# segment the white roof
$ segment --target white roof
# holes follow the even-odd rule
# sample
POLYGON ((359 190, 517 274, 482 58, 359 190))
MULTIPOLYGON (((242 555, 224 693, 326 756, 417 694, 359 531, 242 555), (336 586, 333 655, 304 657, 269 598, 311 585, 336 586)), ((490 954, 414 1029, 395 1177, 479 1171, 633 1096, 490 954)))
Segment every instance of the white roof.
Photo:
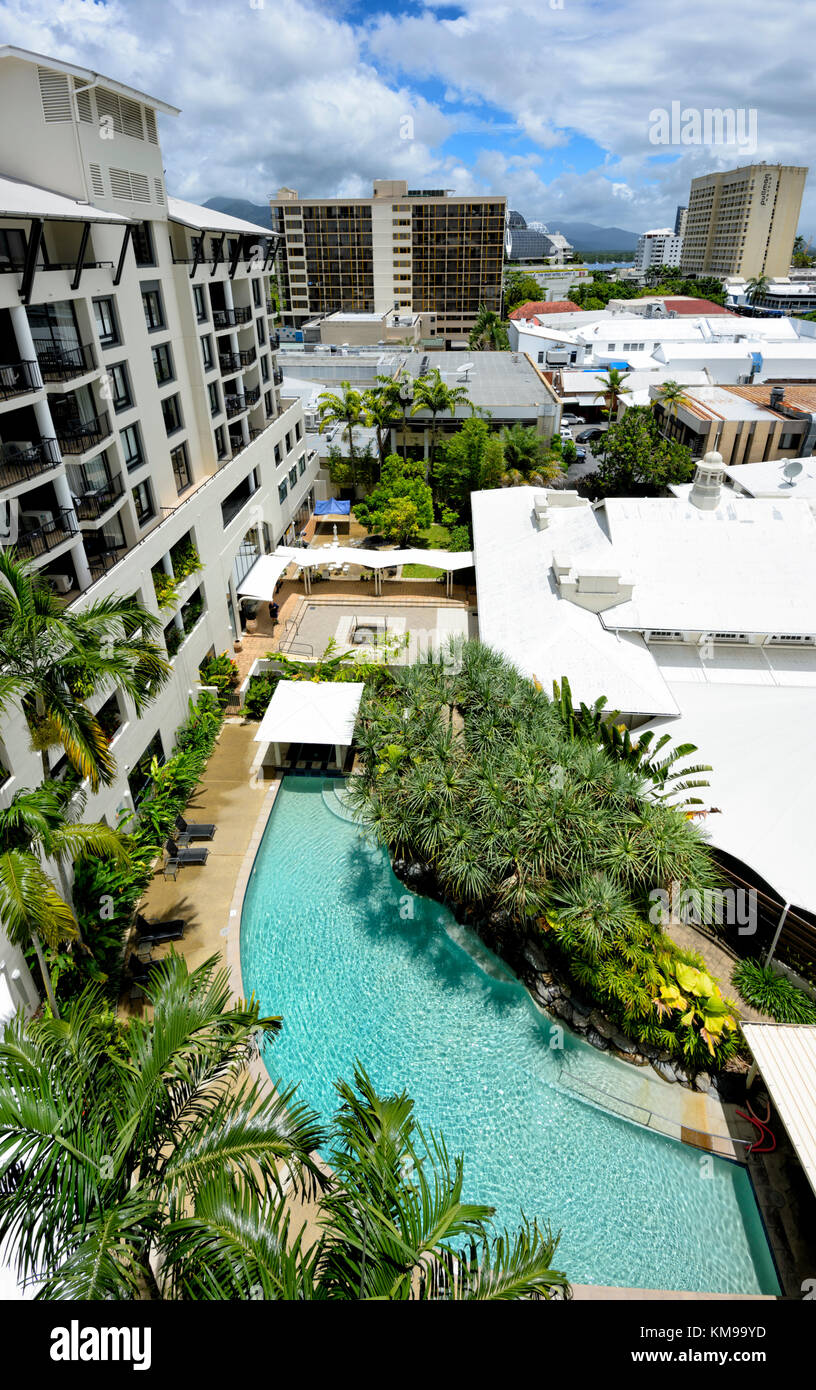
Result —
POLYGON ((816 1194, 816 1028, 812 1025, 792 1025, 744 1022, 741 1026, 749 1047, 811 1187, 816 1194))
POLYGON ((769 500, 742 498, 724 489, 718 508, 704 512, 684 498, 635 499, 609 498, 604 505, 610 541, 606 543, 604 565, 618 569, 635 585, 631 600, 603 612, 603 625, 615 629, 669 629, 723 632, 816 634, 816 522, 806 500, 781 505, 769 500))
MULTIPOLYGON (((702 793, 706 805, 718 811, 705 817, 704 828, 712 844, 751 866, 784 900, 808 911, 816 911, 816 861, 808 842, 812 820, 812 788, 816 774, 816 743, 812 736, 816 697, 815 685, 736 684, 703 679, 671 682, 671 690, 683 710, 679 721, 656 720, 653 726, 670 735, 674 743, 691 742, 698 748, 692 760, 712 767, 705 777, 709 785, 702 793)), ((804 659, 803 651, 791 654, 804 659)))
POLYGON ((233 232, 271 237, 274 233, 271 225, 266 227, 230 216, 213 208, 204 207, 168 195, 168 215, 171 220, 197 230, 217 232, 233 232))
POLYGON ((734 484, 753 497, 767 498, 776 497, 782 500, 800 498, 816 498, 816 461, 812 456, 799 459, 784 459, 763 461, 725 468, 726 475, 734 484), (791 462, 803 465, 792 487, 783 471, 791 462))
POLYGON ((72 220, 125 225, 135 220, 115 212, 102 210, 89 203, 80 201, 41 187, 6 177, 0 177, 0 217, 26 218, 39 218, 49 220, 72 220))
POLYGON ((12 45, 0 45, 0 60, 10 58, 43 65, 54 70, 78 78, 81 82, 93 83, 98 82, 111 90, 138 100, 165 114, 179 115, 180 109, 161 100, 150 96, 135 88, 86 67, 73 64, 12 45))
POLYGON ((259 743, 311 743, 346 746, 352 744, 355 725, 364 686, 363 682, 325 682, 280 680, 254 739, 259 743))
POLYGON ((589 503, 581 499, 577 506, 559 506, 559 493, 546 493, 553 505, 550 527, 538 532, 533 522, 533 506, 542 489, 521 487, 472 493, 472 505, 480 639, 501 652, 525 674, 537 678, 548 692, 553 681, 568 676, 575 699, 591 702, 604 693, 611 709, 625 713, 677 714, 678 706, 643 640, 637 635, 619 635, 605 629, 596 616, 559 597, 552 582, 551 566, 554 548, 589 557, 605 540, 589 503))

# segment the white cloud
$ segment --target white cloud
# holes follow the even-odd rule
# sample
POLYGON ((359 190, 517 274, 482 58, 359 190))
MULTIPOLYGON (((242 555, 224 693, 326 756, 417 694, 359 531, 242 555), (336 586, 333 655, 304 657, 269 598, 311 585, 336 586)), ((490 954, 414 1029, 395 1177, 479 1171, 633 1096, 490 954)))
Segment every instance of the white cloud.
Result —
MULTIPOLYGON (((364 193, 374 177, 406 177, 411 183, 503 192, 531 218, 620 222, 634 229, 671 220, 694 174, 742 162, 735 150, 688 147, 663 149, 649 142, 649 116, 655 107, 756 107, 759 160, 808 163, 811 100, 809 68, 801 59, 802 42, 816 16, 816 0, 784 8, 752 0, 686 0, 681 23, 670 22, 653 0, 564 0, 563 10, 540 0, 458 0, 465 17, 441 20, 433 8, 360 18, 360 10, 311 0, 264 0, 262 9, 238 0, 0 0, 3 40, 86 64, 182 107, 181 118, 161 121, 169 188, 197 200, 217 192, 261 201, 284 182, 306 193, 364 193), (467 137, 469 155, 446 153, 443 142, 457 133, 467 137), (405 115, 413 119, 413 140, 401 139, 405 115)), ((816 229, 816 191, 809 193, 802 227, 816 229)))

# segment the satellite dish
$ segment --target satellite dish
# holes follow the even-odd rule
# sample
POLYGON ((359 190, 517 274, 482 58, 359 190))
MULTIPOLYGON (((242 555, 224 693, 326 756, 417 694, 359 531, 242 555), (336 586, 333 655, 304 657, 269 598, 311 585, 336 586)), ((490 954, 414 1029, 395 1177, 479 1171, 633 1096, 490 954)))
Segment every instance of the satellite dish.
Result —
POLYGON ((457 370, 457 375, 462 374, 467 374, 473 368, 474 364, 473 362, 468 362, 461 365, 457 370))
POLYGON ((789 487, 795 487, 795 480, 803 470, 803 464, 796 460, 792 460, 785 464, 782 471, 789 487))

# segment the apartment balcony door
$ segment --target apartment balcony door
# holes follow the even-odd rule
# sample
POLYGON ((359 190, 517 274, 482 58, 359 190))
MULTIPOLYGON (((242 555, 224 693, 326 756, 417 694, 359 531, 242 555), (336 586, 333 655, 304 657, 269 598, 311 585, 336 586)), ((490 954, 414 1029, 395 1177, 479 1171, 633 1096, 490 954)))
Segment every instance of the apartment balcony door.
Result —
POLYGON ((46 304, 29 307, 27 312, 33 340, 38 357, 48 358, 49 354, 59 354, 62 350, 73 351, 78 350, 81 345, 73 304, 70 300, 56 303, 46 304))

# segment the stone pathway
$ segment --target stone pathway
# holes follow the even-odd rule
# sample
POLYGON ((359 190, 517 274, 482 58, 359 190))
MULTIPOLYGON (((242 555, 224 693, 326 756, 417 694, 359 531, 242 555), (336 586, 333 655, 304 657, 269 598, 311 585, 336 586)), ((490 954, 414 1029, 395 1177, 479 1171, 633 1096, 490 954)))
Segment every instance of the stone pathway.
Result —
POLYGON ((733 971, 738 962, 732 955, 706 935, 700 932, 692 925, 673 921, 667 929, 667 933, 682 949, 694 951, 702 955, 708 970, 720 983, 726 997, 731 999, 736 1003, 740 1017, 750 1022, 765 1022, 772 1021, 769 1016, 750 1006, 742 997, 733 982, 733 971))

